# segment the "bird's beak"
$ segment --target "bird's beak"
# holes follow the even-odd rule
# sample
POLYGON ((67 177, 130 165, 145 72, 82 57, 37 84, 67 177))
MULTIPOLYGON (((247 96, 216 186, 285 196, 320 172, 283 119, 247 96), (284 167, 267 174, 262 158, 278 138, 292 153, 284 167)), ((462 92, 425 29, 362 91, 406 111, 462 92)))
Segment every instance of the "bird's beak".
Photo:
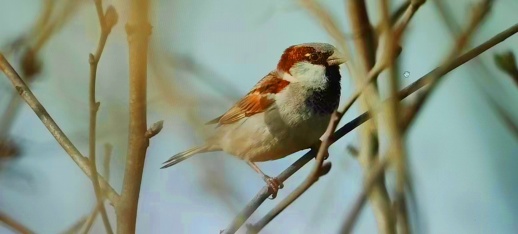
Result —
POLYGON ((346 61, 346 59, 344 55, 337 50, 336 49, 332 55, 328 57, 327 62, 329 67, 330 66, 339 65, 345 63, 346 61))

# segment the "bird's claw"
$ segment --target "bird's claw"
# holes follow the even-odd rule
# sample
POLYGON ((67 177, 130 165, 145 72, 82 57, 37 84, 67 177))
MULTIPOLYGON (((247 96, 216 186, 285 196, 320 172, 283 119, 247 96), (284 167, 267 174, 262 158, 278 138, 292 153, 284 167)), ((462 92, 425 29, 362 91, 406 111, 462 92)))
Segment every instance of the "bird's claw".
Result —
POLYGON ((271 194, 272 195, 270 199, 272 199, 272 200, 276 198, 278 190, 283 188, 284 187, 283 183, 278 180, 277 178, 273 178, 266 176, 264 179, 268 186, 269 191, 271 194))

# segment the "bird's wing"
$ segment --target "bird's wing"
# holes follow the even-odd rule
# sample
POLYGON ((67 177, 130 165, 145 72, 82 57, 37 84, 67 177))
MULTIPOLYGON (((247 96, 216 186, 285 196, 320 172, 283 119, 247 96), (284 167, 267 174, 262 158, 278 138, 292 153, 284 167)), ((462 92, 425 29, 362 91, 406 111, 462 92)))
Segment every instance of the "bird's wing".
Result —
POLYGON ((215 119, 208 122, 207 124, 216 124, 221 125, 233 123, 241 119, 263 112, 274 103, 273 95, 283 90, 290 82, 281 78, 274 72, 272 72, 259 81, 245 97, 238 102, 223 115, 215 119))

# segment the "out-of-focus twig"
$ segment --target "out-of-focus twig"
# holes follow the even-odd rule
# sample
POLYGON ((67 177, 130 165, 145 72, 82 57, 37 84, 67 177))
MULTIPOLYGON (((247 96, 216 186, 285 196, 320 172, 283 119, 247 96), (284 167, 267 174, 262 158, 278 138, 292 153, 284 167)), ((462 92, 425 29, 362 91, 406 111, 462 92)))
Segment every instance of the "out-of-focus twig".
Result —
POLYGON ((87 217, 85 216, 83 217, 75 222, 75 223, 66 230, 60 233, 63 234, 75 234, 79 233, 79 232, 81 228, 85 223, 87 219, 87 217))
MULTIPOLYGON (((92 177, 89 160, 81 154, 52 118, 43 106, 37 99, 32 92, 1 53, 0 55, 0 69, 12 83, 18 93, 33 110, 57 141, 89 178, 92 177)), ((115 190, 99 175, 99 179, 101 187, 107 194, 107 199, 111 201, 114 205, 117 203, 119 196, 115 190)))
MULTIPOLYGON (((399 92, 399 99, 405 98, 419 89, 429 84, 429 81, 435 77, 440 77, 445 75, 449 72, 467 62, 501 42, 515 34, 518 33, 518 24, 517 24, 498 34, 487 41, 451 61, 451 63, 444 64, 428 73, 404 89, 399 92)), ((359 214, 364 203, 365 197, 364 193, 365 187, 354 204, 342 228, 343 232, 340 233, 349 233, 352 229, 352 225, 359 214)), ((406 129, 407 125, 403 127, 403 133, 406 129)))
MULTIPOLYGON (((406 204, 405 187, 407 180, 406 153, 403 142, 402 131, 400 125, 400 103, 398 97, 399 85, 399 80, 397 75, 399 66, 398 60, 396 59, 397 47, 401 35, 397 35, 398 32, 392 26, 389 22, 390 18, 389 3, 387 0, 380 0, 380 11, 383 24, 383 29, 385 42, 384 53, 385 57, 388 61, 389 66, 388 70, 389 76, 389 97, 387 103, 387 117, 384 118, 390 143, 389 156, 393 158, 396 169, 396 193, 394 201, 395 225, 395 230, 399 230, 399 233, 405 234, 410 233, 410 227, 408 220, 406 208, 403 204, 406 204)), ((405 28, 417 9, 423 1, 411 1, 408 9, 413 9, 407 18, 403 17, 403 26, 399 27, 405 28)), ((404 32, 401 28, 399 33, 404 32)))
POLYGON ((413 17, 417 11, 426 1, 427 0, 409 0, 410 3, 404 14, 402 16, 394 29, 394 40, 399 41, 402 35, 413 17))
MULTIPOLYGON (((356 69, 362 77, 375 65, 375 56, 378 43, 374 35, 367 11, 366 2, 361 0, 348 0, 348 14, 353 32, 363 32, 362 37, 356 37, 354 42, 360 66, 356 69)), ((394 233, 394 225, 390 203, 390 199, 383 179, 379 179, 369 195, 369 199, 378 227, 379 233, 394 233)), ((378 127, 376 121, 367 121, 360 129, 360 144, 359 154, 357 158, 365 173, 369 173, 373 163, 375 161, 378 154, 376 145, 379 145, 378 127)), ((376 84, 370 84, 358 100, 362 111, 374 111, 373 109, 380 101, 379 95, 376 84)), ((390 19, 385 18, 386 22, 382 22, 390 25, 390 19)), ((383 27, 377 36, 383 35, 383 27)), ((356 84, 359 84, 357 80, 356 84)))
POLYGON ((99 109, 100 103, 96 101, 96 88, 97 68, 108 37, 113 27, 116 23, 118 19, 118 16, 113 6, 109 6, 104 14, 102 0, 95 0, 94 2, 100 25, 101 31, 97 48, 94 54, 89 54, 90 73, 89 92, 89 119, 89 146, 90 168, 92 171, 92 182, 95 193, 97 203, 96 205, 101 215, 106 232, 109 234, 113 233, 105 207, 103 195, 99 185, 99 180, 97 176, 96 151, 96 140, 97 118, 97 113, 99 109))
POLYGON ((512 133, 514 137, 518 140, 518 122, 514 121, 508 112, 494 100, 488 95, 485 96, 488 96, 487 100, 489 101, 492 109, 494 109, 497 114, 508 128, 507 129, 512 133))
MULTIPOLYGON (((84 225, 85 226, 83 232, 85 234, 89 233, 90 230, 96 218, 100 211, 101 205, 102 205, 104 201, 104 196, 102 200, 102 201, 97 203, 96 205, 88 217, 85 218, 84 225)), ((107 181, 109 182, 110 180, 110 164, 113 147, 111 144, 105 144, 105 151, 103 165, 103 171, 107 181)))
MULTIPOLYGON (((490 10, 492 5, 493 0, 485 0, 480 3, 476 5, 474 9, 468 24, 465 30, 461 33, 451 51, 447 56, 445 60, 440 67, 446 67, 450 63, 454 62, 457 54, 461 53, 476 30, 487 14, 490 10)), ((408 129, 408 127, 413 121, 419 112, 419 111, 431 95, 441 81, 443 76, 438 74, 442 73, 440 72, 435 76, 431 76, 427 81, 429 84, 422 94, 418 96, 418 99, 407 109, 403 127, 404 129, 408 129)))
POLYGON ((509 51, 500 53, 494 55, 494 60, 496 65, 512 79, 517 86, 518 84, 518 69, 514 53, 512 51, 509 51))
MULTIPOLYGON (((398 92, 398 98, 401 100, 407 97, 421 88, 427 85, 430 77, 439 75, 443 76, 458 67, 462 65, 501 42, 518 32, 518 24, 517 24, 491 38, 487 41, 458 57, 450 63, 435 69, 431 71, 408 86, 398 92)), ((258 193, 234 219, 230 225, 224 230, 224 233, 235 233, 259 206, 271 195, 267 186, 261 189, 258 193)), ((315 151, 311 150, 295 162, 278 176, 279 181, 283 182, 300 169, 316 155, 315 151)), ((333 134, 333 140, 336 141, 362 124, 372 117, 366 112, 355 118, 343 126, 333 134)))
POLYGON ((377 181, 379 181, 383 174, 384 174, 385 170, 389 163, 389 158, 380 158, 380 162, 375 163, 372 169, 368 172, 370 173, 367 177, 360 194, 354 199, 353 206, 347 216, 346 220, 343 224, 339 233, 346 234, 351 233, 358 216, 363 207, 370 192, 373 187, 377 181))
POLYGON ((24 234, 26 234, 35 233, 29 229, 22 224, 10 217, 2 212, 0 212, 0 223, 2 223, 7 227, 15 231, 24 234))
POLYGON ((359 81, 359 77, 355 67, 352 58, 351 52, 347 43, 347 40, 344 33, 340 29, 337 25, 336 22, 324 7, 319 3, 314 0, 300 0, 300 3, 310 12, 315 16, 326 30, 331 37, 336 41, 339 48, 344 55, 347 60, 346 64, 350 72, 353 79, 359 81))

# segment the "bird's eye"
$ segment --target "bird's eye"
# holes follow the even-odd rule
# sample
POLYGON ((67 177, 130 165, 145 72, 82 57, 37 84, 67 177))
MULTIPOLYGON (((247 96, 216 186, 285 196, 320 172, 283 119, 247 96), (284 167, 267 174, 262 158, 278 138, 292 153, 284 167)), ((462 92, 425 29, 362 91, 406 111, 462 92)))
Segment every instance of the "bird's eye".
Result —
POLYGON ((320 57, 318 53, 313 53, 309 55, 309 58, 311 61, 315 61, 319 60, 320 57))

